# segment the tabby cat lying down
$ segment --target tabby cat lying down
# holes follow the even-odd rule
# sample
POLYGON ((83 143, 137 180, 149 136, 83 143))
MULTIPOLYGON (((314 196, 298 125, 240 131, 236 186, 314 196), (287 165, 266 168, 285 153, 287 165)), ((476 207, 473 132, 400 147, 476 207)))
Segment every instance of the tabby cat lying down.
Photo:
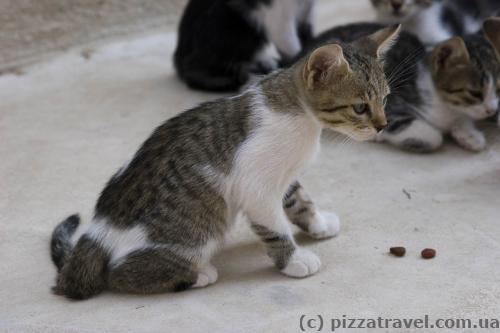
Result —
MULTIPOLYGON (((387 100, 386 111, 388 127, 378 135, 378 140, 388 142, 403 149, 418 152, 432 152, 442 145, 444 135, 449 134, 460 146, 472 151, 482 151, 486 146, 485 136, 473 125, 475 121, 494 116, 498 111, 500 92, 500 19, 493 18, 486 21, 482 32, 465 36, 464 38, 456 37, 438 44, 430 54, 426 55, 423 43, 412 34, 403 32, 394 46, 385 56, 385 69, 392 92, 387 100)), ((381 25, 372 23, 358 23, 335 28, 322 33, 306 49, 311 49, 327 42, 348 42, 366 35, 382 27, 381 25)))
POLYGON ((88 226, 79 226, 79 219, 75 214, 57 226, 53 233, 51 244, 52 259, 59 271, 54 292, 74 299, 86 299, 106 289, 125 292, 146 294, 206 286, 217 281, 217 271, 209 260, 222 244, 225 235, 239 213, 243 213, 266 247, 268 254, 282 273, 294 277, 303 277, 316 273, 320 267, 320 259, 313 253, 297 245, 292 236, 290 221, 315 238, 333 237, 339 230, 339 220, 334 213, 320 213, 296 181, 301 172, 319 152, 320 134, 323 128, 329 128, 348 135, 360 141, 373 139, 386 124, 383 105, 389 89, 380 60, 397 36, 400 27, 391 27, 351 44, 328 44, 317 49, 290 68, 272 73, 240 95, 203 104, 164 122, 144 143, 130 163, 115 174, 103 190, 95 208, 95 216, 88 226))

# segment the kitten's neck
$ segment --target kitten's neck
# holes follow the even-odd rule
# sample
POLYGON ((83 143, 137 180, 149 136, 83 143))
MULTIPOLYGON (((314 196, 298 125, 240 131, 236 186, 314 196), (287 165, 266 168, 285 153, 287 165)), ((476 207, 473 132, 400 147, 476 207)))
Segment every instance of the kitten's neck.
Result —
POLYGON ((301 75, 302 61, 299 61, 297 64, 285 70, 277 71, 261 81, 259 85, 261 89, 260 89, 266 100, 268 107, 277 112, 282 112, 297 115, 301 114, 305 115, 309 115, 314 118, 312 114, 309 110, 304 100, 303 85, 301 81, 301 75))

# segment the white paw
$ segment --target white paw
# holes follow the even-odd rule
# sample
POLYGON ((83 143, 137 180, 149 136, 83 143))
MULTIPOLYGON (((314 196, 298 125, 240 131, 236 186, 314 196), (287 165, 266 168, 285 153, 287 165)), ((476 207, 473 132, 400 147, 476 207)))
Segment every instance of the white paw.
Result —
POLYGON ((321 262, 318 256, 312 252, 308 250, 300 248, 297 248, 285 268, 281 270, 282 273, 288 276, 300 278, 306 277, 314 274, 319 271, 321 266, 321 262))
POLYGON ((483 134, 478 132, 473 132, 475 133, 463 133, 457 134, 456 133, 455 138, 460 145, 466 149, 472 151, 477 152, 481 151, 485 149, 487 144, 485 138, 483 134))
POLYGON ((472 151, 477 152, 484 150, 486 147, 486 141, 484 137, 485 136, 478 136, 474 138, 469 140, 466 140, 463 144, 465 148, 472 151))
POLYGON ((197 281, 193 286, 193 288, 200 288, 215 283, 218 277, 218 273, 216 269, 213 265, 209 264, 205 266, 199 271, 197 281))
POLYGON ((313 237, 319 239, 328 238, 336 236, 340 231, 340 221, 338 217, 335 213, 327 212, 316 212, 314 219, 311 223, 308 228, 309 234, 313 237))

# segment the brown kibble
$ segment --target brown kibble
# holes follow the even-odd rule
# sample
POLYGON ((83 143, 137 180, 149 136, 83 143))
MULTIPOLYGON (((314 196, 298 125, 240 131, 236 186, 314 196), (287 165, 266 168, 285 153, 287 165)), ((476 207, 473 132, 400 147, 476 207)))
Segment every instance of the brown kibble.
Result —
POLYGON ((425 248, 427 249, 422 250, 421 255, 424 259, 431 259, 435 257, 436 256, 436 252, 435 250, 430 248, 425 248))
POLYGON ((405 247, 398 246, 400 247, 391 247, 389 252, 395 256, 399 257, 403 257, 405 255, 406 251, 405 247))

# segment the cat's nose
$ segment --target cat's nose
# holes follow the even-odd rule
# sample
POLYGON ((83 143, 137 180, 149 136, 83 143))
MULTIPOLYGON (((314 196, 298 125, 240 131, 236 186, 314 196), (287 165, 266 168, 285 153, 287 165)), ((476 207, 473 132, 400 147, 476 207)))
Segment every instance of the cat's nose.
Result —
POLYGON ((384 125, 376 125, 374 126, 377 132, 379 133, 386 128, 387 124, 382 124, 384 125))
POLYGON ((488 108, 487 110, 486 108, 486 113, 488 116, 492 116, 496 114, 498 110, 499 109, 488 108))
POLYGON ((400 11, 401 9, 403 4, 402 1, 394 0, 395 1, 391 1, 391 6, 392 4, 393 9, 396 13, 400 11))

